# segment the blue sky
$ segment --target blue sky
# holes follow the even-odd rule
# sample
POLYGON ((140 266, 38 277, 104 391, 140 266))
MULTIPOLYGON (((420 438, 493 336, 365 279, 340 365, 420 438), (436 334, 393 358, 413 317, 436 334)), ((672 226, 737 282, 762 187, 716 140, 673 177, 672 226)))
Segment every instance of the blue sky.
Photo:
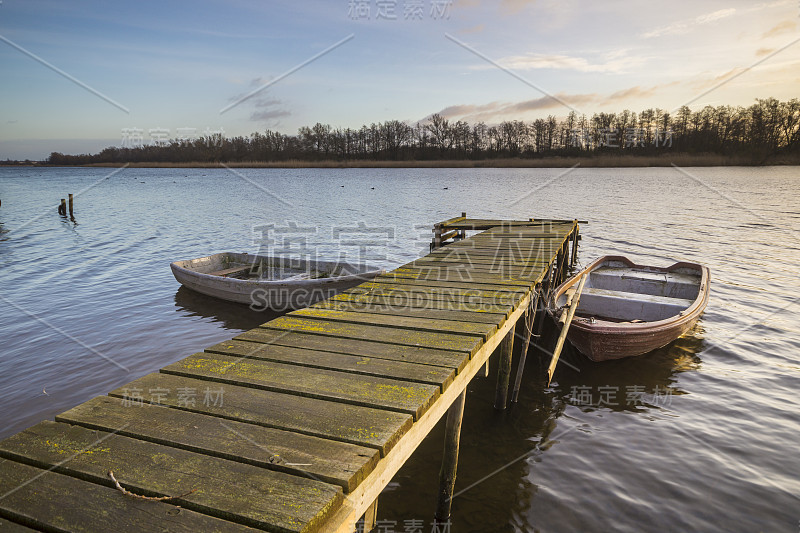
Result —
POLYGON ((745 105, 769 96, 784 100, 800 96, 800 5, 797 0, 757 2, 675 1, 668 2, 519 0, 330 0, 323 2, 261 2, 253 1, 131 2, 4 0, 0 4, 0 158, 43 158, 53 150, 68 153, 91 152, 122 141, 124 128, 139 128, 146 143, 151 129, 189 135, 222 130, 228 135, 244 135, 268 129, 294 134, 300 126, 323 122, 340 128, 392 119, 416 122, 438 111, 455 120, 495 122, 513 119, 531 120, 546 115, 566 116, 570 107, 586 113, 654 108, 672 109, 691 101, 691 108, 720 104, 745 105), (345 39, 343 43, 222 114, 221 109, 345 39), (34 55, 105 97, 97 96, 28 55, 34 55))

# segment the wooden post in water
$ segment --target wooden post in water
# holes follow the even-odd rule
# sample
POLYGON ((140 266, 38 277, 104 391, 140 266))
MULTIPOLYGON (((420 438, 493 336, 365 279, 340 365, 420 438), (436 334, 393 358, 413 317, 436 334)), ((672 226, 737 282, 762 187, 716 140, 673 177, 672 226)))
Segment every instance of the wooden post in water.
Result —
POLYGON ((377 515, 378 499, 376 498, 374 502, 368 507, 364 515, 362 523, 358 529, 360 533, 368 533, 374 529, 377 521, 377 515))
MULTIPOLYGON (((463 229, 459 231, 459 240, 463 240, 466 239, 466 231, 467 230, 463 229)), ((461 216, 466 220, 467 214, 466 212, 462 212, 461 216)))
POLYGON ((460 441, 460 433, 463 417, 466 394, 466 388, 456 399, 449 408, 446 421, 444 449, 440 474, 440 482, 435 519, 436 523, 443 523, 448 521, 450 517, 453 493, 455 485, 460 441))
POLYGON ((562 262, 564 258, 563 255, 563 244, 557 253, 555 268, 555 273, 556 275, 554 283, 556 287, 563 281, 562 276, 563 271, 562 262))
POLYGON ((576 220, 575 223, 574 234, 572 242, 572 254, 570 263, 570 267, 574 268, 574 266, 577 260, 577 253, 579 237, 579 226, 576 220))
POLYGON ((434 224, 434 238, 431 244, 431 251, 440 248, 441 246, 442 227, 440 223, 434 224))
POLYGON ((500 356, 497 377, 496 395, 494 407, 498 410, 502 410, 506 409, 511 369, 513 344, 516 326, 514 326, 500 343, 500 356))
POLYGON ((73 205, 74 207, 73 199, 73 194, 69 192, 68 199, 68 206, 69 214, 71 218, 74 218, 73 211, 73 205))
POLYGON ((67 211, 66 200, 67 199, 62 198, 58 210, 59 215, 66 216, 67 211))
POLYGON ((527 354, 529 347, 537 310, 539 298, 539 286, 537 285, 534 289, 535 294, 530 307, 524 318, 525 326, 525 337, 524 344, 521 351, 515 382, 511 397, 511 402, 516 403, 518 398, 518 394, 521 387, 521 383, 527 354))

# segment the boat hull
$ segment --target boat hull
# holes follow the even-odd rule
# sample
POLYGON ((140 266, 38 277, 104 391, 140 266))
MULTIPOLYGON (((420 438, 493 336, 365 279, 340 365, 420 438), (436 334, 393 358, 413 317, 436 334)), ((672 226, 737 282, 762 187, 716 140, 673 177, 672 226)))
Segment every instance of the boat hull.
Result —
POLYGON ((172 262, 170 266, 175 279, 184 286, 199 293, 224 300, 248 305, 255 310, 268 308, 279 311, 303 308, 336 295, 373 278, 384 271, 383 270, 337 262, 321 261, 312 261, 245 254, 224 253, 192 260, 172 262), (222 257, 241 263, 263 264, 264 261, 275 268, 290 267, 294 270, 337 270, 344 274, 324 278, 283 280, 264 279, 260 280, 240 279, 207 273, 219 265, 222 257))
MULTIPOLYGON (((633 269, 645 269, 651 273, 660 273, 685 272, 695 270, 698 274, 698 293, 692 302, 680 313, 658 320, 642 322, 614 321, 577 316, 569 328, 567 338, 574 347, 593 361, 602 361, 634 356, 644 354, 667 345, 693 328, 707 305, 709 293, 709 272, 707 267, 692 263, 678 263, 665 268, 637 265, 626 258, 619 256, 605 256, 597 260, 575 276, 556 288, 554 298, 555 302, 583 276, 611 261, 624 264, 633 269)), ((554 306, 549 306, 548 313, 556 319, 558 311, 554 306)))

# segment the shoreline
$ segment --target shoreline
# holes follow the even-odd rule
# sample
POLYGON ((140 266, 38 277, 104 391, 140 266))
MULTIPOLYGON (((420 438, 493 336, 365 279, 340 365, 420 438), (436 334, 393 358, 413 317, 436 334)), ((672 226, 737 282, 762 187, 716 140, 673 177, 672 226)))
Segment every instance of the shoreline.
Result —
MULTIPOLYGON (((475 160, 351 160, 347 161, 331 160, 309 161, 297 160, 275 161, 191 162, 127 162, 128 168, 218 168, 224 165, 233 168, 436 168, 566 168, 577 166, 588 168, 621 168, 668 167, 672 166, 687 167, 748 166, 758 167, 767 166, 800 166, 800 154, 773 155, 756 162, 751 156, 729 156, 713 154, 684 154, 642 155, 601 155, 581 157, 571 157, 553 156, 538 158, 506 158, 475 160)), ((41 162, 32 163, 0 164, 0 167, 26 166, 41 167, 122 167, 126 163, 93 163, 82 165, 52 165, 41 162)))

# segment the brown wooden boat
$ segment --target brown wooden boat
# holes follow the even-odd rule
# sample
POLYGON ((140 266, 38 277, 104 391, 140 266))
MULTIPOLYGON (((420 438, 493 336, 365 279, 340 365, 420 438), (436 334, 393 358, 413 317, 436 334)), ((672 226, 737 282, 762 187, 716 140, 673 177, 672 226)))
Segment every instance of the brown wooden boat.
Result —
POLYGON ((680 262, 666 268, 637 265, 623 256, 603 256, 583 270, 557 287, 547 311, 556 321, 577 288, 577 282, 584 276, 588 276, 582 292, 574 319, 568 331, 568 339, 574 347, 594 361, 601 361, 639 355, 664 346, 689 331, 695 324, 707 305, 709 293, 709 271, 707 267, 694 263, 680 262))

